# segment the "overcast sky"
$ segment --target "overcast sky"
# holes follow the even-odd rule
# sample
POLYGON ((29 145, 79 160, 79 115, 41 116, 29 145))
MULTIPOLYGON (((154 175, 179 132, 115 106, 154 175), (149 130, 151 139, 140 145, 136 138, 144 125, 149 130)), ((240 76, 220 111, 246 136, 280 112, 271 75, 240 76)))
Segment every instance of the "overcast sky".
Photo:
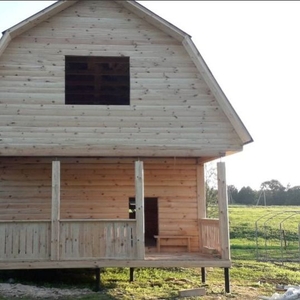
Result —
MULTIPOLYGON (((300 164, 297 158, 300 153, 299 131, 300 123, 300 1, 138 1, 143 5, 192 36, 194 42, 221 87, 254 139, 253 143, 245 146, 242 152, 221 160, 226 162, 227 176, 227 184, 232 184, 238 188, 249 186, 254 189, 259 189, 261 183, 268 180, 277 179, 285 186, 289 185, 293 186, 300 185, 300 164)), ((54 2, 55 1, 0 1, 0 28, 1 32, 12 26, 54 2)))

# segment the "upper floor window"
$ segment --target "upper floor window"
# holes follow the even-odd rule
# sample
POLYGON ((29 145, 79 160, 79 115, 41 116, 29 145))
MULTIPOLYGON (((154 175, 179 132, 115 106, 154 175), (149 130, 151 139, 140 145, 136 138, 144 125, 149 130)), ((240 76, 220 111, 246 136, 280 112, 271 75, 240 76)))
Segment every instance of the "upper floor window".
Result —
POLYGON ((65 56, 65 104, 92 105, 130 105, 130 87, 129 64, 129 57, 104 57, 82 56, 65 56))

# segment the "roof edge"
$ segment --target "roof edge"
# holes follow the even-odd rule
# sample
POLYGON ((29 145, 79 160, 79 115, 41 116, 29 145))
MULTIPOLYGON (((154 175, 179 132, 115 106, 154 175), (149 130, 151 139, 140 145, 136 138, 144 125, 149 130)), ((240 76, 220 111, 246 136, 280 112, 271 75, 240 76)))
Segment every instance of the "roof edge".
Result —
POLYGON ((7 31, 6 30, 3 34, 2 38, 0 40, 0 57, 10 42, 12 38, 11 37, 9 32, 7 31))
MULTIPOLYGON (((0 55, 2 54, 12 39, 42 22, 53 16, 59 12, 71 6, 80 0, 58 0, 58 1, 49 6, 26 19, 4 31, 1 39, 0 40, 0 55)), ((120 1, 120 3, 126 8, 151 24, 157 27, 173 37, 177 40, 181 42, 184 38, 188 34, 183 31, 177 27, 167 21, 142 5, 133 0, 129 0, 125 1, 120 1)))
POLYGON ((177 27, 163 18, 153 12, 139 3, 134 0, 128 0, 126 1, 120 1, 120 5, 121 4, 126 8, 146 21, 152 25, 163 31, 179 41, 182 42, 185 37, 185 36, 189 36, 188 34, 177 27))
POLYGON ((51 17, 61 11, 76 3, 79 0, 60 0, 33 15, 28 18, 9 28, 3 32, 3 36, 0 40, 0 57, 11 40, 15 37, 30 29, 35 26, 51 17))
POLYGON ((193 42, 189 36, 186 36, 182 43, 192 59, 201 75, 203 76, 204 80, 211 90, 221 108, 233 126, 238 135, 241 139, 244 145, 253 142, 253 139, 245 126, 236 112, 228 99, 224 93, 210 70, 193 42))

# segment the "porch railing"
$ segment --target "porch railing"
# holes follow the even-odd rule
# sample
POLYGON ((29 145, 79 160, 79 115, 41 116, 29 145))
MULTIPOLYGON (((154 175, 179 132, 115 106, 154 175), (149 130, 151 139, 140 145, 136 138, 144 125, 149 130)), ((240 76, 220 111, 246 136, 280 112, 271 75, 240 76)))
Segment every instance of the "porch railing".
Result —
MULTIPOLYGON (((210 250, 211 248, 211 251, 217 250, 218 253, 222 252, 221 251, 220 239, 219 220, 217 219, 210 219, 207 218, 203 219, 199 219, 200 244, 200 250, 201 252, 205 252, 205 250, 210 250)), ((213 254, 215 253, 210 253, 213 254)))
POLYGON ((0 221, 0 260, 24 260, 28 259, 41 260, 46 260, 50 259, 51 228, 51 221, 42 221, 0 221))
POLYGON ((60 259, 64 260, 69 259, 109 258, 136 258, 136 220, 60 220, 60 259))
MULTIPOLYGON (((120 258, 136 258, 137 252, 136 225, 136 220, 59 220, 59 260, 70 260, 91 259, 102 258, 100 259, 111 258, 117 259, 120 258)), ((27 220, 21 221, 0 221, 0 260, 51 260, 51 221, 47 220, 27 220)))

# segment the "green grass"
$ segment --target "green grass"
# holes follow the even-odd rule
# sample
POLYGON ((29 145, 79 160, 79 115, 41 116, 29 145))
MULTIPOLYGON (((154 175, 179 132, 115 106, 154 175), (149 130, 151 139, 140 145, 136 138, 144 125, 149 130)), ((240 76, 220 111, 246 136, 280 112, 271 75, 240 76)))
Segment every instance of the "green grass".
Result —
MULTIPOLYGON (((286 210, 300 209, 295 207, 259 207, 229 206, 231 237, 231 250, 233 262, 233 266, 230 271, 231 295, 224 294, 224 279, 223 268, 206 268, 207 285, 201 285, 200 269, 172 268, 139 268, 135 270, 135 281, 129 283, 129 268, 106 268, 101 271, 101 285, 102 291, 98 293, 80 297, 81 300, 97 300, 136 299, 140 300, 167 299, 178 299, 178 291, 182 290, 204 286, 208 296, 187 299, 226 299, 230 298, 241 299, 257 299, 257 295, 266 295, 270 296, 275 292, 274 288, 276 284, 295 285, 300 285, 300 274, 299 269, 300 263, 282 263, 256 262, 255 220, 269 213, 276 213, 286 210), (249 292, 253 293, 252 297, 249 292)), ((95 282, 95 275, 93 270, 59 270, 45 272, 36 270, 31 272, 23 271, 18 273, 0 272, 0 280, 4 281, 13 276, 17 282, 54 287, 61 287, 94 288, 95 282)), ((274 236, 268 241, 269 245, 268 252, 274 256, 280 254, 276 232, 278 225, 278 220, 267 223, 274 236)), ((285 224, 285 230, 293 232, 298 226, 297 218, 291 218, 290 222, 285 224)), ((259 250, 264 252, 264 236, 260 236, 259 245, 259 250)), ((5 299, 0 296, 0 300, 5 299)), ((67 300, 72 298, 63 298, 67 300)))
POLYGON ((268 207, 256 206, 252 207, 244 206, 229 206, 230 224, 230 239, 233 259, 260 259, 273 258, 278 260, 287 258, 292 259, 299 259, 299 245, 298 226, 300 222, 300 207, 282 206, 274 206, 268 207), (295 214, 290 211, 298 211, 299 214, 295 214))
MULTIPOLYGON (((129 283, 129 268, 107 268, 103 269, 101 277, 101 292, 80 297, 81 300, 91 300, 138 299, 142 300, 159 299, 177 299, 179 290, 199 287, 204 286, 208 295, 199 299, 225 299, 229 298, 244 299, 258 299, 256 298, 239 298, 243 290, 246 295, 248 290, 254 290, 260 295, 270 295, 274 293, 274 286, 277 284, 288 284, 295 285, 300 283, 300 275, 298 271, 299 265, 288 265, 280 266, 275 264, 241 260, 233 262, 233 266, 230 272, 232 293, 229 295, 224 294, 224 283, 223 270, 220 268, 207 268, 207 285, 202 285, 200 281, 200 269, 173 268, 162 268, 136 269, 135 274, 135 282, 129 283)), ((63 288, 75 286, 79 288, 87 287, 94 288, 94 273, 86 271, 82 277, 77 270, 59 271, 55 277, 44 278, 34 284, 46 286, 63 288)), ((31 283, 23 279, 20 282, 31 283)), ((62 298, 65 300, 72 298, 62 298)), ((199 298, 188 298, 191 299, 197 299, 199 298)), ((19 277, 15 277, 17 281, 19 277)))

